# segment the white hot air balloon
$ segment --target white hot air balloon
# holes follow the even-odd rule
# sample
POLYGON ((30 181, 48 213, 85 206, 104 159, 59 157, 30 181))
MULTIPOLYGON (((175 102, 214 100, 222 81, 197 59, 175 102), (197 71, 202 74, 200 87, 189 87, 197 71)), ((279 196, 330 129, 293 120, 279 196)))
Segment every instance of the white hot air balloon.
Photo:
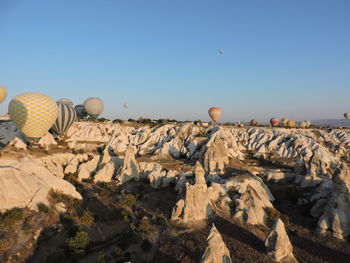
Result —
POLYGON ((85 100, 83 105, 84 105, 85 110, 90 116, 98 118, 97 117, 103 112, 104 108, 104 102, 100 99, 96 97, 92 97, 85 100))

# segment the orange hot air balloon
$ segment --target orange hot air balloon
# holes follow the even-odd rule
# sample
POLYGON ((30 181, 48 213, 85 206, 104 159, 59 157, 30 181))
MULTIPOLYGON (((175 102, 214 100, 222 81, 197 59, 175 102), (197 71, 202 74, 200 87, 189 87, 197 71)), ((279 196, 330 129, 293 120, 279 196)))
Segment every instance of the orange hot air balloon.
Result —
POLYGON ((256 126, 258 124, 257 120, 253 119, 250 121, 250 123, 252 126, 256 126))
POLYGON ((288 118, 282 118, 281 121, 282 126, 287 126, 288 118))
POLYGON ((216 122, 220 117, 221 115, 221 109, 217 107, 211 107, 208 111, 208 113, 211 119, 216 122))
POLYGON ((287 125, 290 129, 291 128, 295 127, 295 121, 291 120, 289 120, 287 121, 287 125))

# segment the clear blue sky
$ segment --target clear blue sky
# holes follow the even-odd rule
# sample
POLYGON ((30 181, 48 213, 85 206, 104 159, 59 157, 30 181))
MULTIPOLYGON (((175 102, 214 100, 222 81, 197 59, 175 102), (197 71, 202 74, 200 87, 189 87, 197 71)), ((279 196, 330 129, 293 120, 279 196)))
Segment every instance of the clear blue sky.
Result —
POLYGON ((44 93, 56 99, 64 97, 72 99, 75 104, 82 103, 86 97, 97 96, 105 101, 105 112, 101 115, 110 118, 136 118, 140 117, 208 120, 207 109, 211 106, 221 107, 223 112, 221 121, 232 121, 256 119, 265 121, 272 117, 280 118, 284 116, 298 120, 307 119, 340 118, 343 113, 350 110, 350 1, 344 0, 118 0, 0 0, 0 84, 8 88, 8 97, 0 107, 1 113, 6 113, 9 101, 18 94, 31 91, 44 93), (123 103, 129 103, 127 111, 123 107, 123 103), (219 50, 223 50, 224 54, 219 55, 219 50))

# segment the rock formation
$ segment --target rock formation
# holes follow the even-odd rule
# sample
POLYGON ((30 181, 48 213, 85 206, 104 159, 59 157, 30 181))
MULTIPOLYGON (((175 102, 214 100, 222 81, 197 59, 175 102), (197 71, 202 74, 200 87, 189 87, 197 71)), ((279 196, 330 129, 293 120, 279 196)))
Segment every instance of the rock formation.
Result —
POLYGON ((74 198, 81 199, 81 195, 75 190, 75 187, 68 182, 57 177, 52 174, 43 166, 41 161, 31 157, 26 157, 19 160, 0 158, 0 210, 1 212, 14 207, 27 207, 33 210, 37 210, 37 203, 41 203, 48 204, 48 192, 52 189, 74 197, 74 198))
POLYGON ((272 228, 272 230, 265 240, 265 245, 267 249, 268 255, 276 262, 286 262, 284 263, 291 262, 297 262, 293 254, 293 248, 285 229, 284 225, 281 219, 278 219, 275 223, 272 228))
POLYGON ((230 253, 221 236, 214 224, 213 224, 207 239, 207 246, 205 251, 202 257, 200 262, 203 263, 231 263, 230 253))

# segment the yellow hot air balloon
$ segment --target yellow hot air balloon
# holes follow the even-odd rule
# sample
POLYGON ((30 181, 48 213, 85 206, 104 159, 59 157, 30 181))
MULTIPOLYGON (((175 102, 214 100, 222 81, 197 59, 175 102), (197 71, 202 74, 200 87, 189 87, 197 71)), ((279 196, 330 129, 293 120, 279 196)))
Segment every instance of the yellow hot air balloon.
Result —
POLYGON ((58 112, 58 108, 56 102, 51 98, 49 96, 38 93, 24 93, 13 98, 10 103, 8 108, 10 117, 16 125, 19 130, 29 138, 39 138, 43 136, 52 126, 57 118, 58 112))
POLYGON ((0 103, 1 103, 6 99, 7 95, 7 91, 5 87, 1 86, 0 87, 0 103))
POLYGON ((217 107, 211 107, 208 112, 209 115, 212 120, 216 122, 220 117, 221 115, 221 109, 217 107))
POLYGON ((295 127, 295 121, 293 120, 288 120, 287 123, 286 123, 289 128, 291 128, 295 127))

